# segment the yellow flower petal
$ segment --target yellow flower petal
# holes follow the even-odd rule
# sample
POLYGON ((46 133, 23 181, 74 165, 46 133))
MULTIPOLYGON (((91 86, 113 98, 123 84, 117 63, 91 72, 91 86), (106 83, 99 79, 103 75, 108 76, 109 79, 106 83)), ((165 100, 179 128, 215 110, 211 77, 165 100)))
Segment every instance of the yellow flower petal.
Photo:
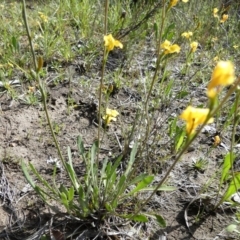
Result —
POLYGON ((116 118, 119 114, 120 113, 115 110, 112 110, 108 108, 106 110, 106 116, 105 114, 102 118, 106 121, 105 122, 107 126, 111 121, 115 121, 117 120, 116 118))
POLYGON ((213 11, 213 15, 214 17, 218 17, 217 12, 218 14, 219 9, 218 11, 218 8, 214 8, 213 11))
POLYGON ((187 38, 188 39, 194 34, 192 32, 188 31, 189 32, 185 32, 181 34, 181 36, 187 38))
POLYGON ((105 46, 108 51, 112 51, 114 48, 115 47, 123 48, 123 44, 119 41, 114 39, 112 35, 113 34, 111 34, 104 36, 104 38, 105 46))
POLYGON ((195 41, 190 43, 191 51, 191 52, 195 52, 196 51, 198 46, 198 42, 195 41))
POLYGON ((228 19, 228 14, 223 14, 222 19, 221 18, 220 22, 223 23, 228 19))
POLYGON ((234 65, 229 61, 219 61, 216 66, 212 74, 211 80, 208 85, 208 89, 210 89, 214 88, 218 86, 225 86, 229 85, 233 83, 235 78, 234 69, 234 65))
POLYGON ((166 40, 161 44, 160 48, 165 50, 164 53, 164 54, 179 53, 181 49, 177 44, 171 45, 170 41, 166 40))
POLYGON ((168 49, 169 48, 171 44, 170 41, 166 40, 161 44, 160 48, 161 47, 163 49, 168 49))
POLYGON ((186 3, 190 0, 182 0, 182 2, 186 3))
POLYGON ((169 8, 170 6, 170 8, 176 6, 179 0, 170 0, 169 8))
MULTIPOLYGON (((195 131, 197 127, 205 122, 209 114, 210 110, 207 108, 195 108, 191 106, 188 106, 182 113, 180 116, 180 118, 185 121, 186 121, 186 130, 189 135, 195 132, 195 131)), ((212 118, 210 118, 207 123, 211 123, 215 120, 212 118)))
POLYGON ((169 53, 179 53, 181 49, 179 46, 180 45, 175 44, 173 45, 169 48, 169 53))

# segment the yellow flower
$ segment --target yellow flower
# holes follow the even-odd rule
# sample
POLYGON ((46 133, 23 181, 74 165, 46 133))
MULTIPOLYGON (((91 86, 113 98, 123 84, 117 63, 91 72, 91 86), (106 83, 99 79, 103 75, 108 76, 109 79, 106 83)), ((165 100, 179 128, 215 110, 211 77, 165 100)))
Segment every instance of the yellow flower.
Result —
POLYGON ((191 52, 195 52, 196 51, 198 46, 198 42, 195 41, 190 43, 191 51, 191 52))
POLYGON ((117 40, 114 39, 112 35, 113 34, 108 34, 110 35, 104 36, 104 38, 105 46, 107 50, 108 51, 112 51, 114 48, 115 47, 123 48, 123 46, 121 42, 117 40))
POLYGON ((216 37, 214 37, 210 40, 213 42, 219 41, 218 40, 218 38, 216 37))
MULTIPOLYGON (((209 114, 210 110, 207 108, 195 108, 191 106, 188 106, 182 113, 180 116, 181 119, 185 121, 186 121, 186 130, 188 135, 190 135, 194 133, 197 127, 205 122, 209 114)), ((212 118, 211 118, 207 121, 207 123, 211 123, 215 120, 212 118)))
POLYGON ((234 69, 234 65, 229 61, 219 61, 216 66, 212 74, 212 76, 207 88, 207 96, 210 98, 214 98, 220 90, 219 91, 219 87, 229 85, 233 83, 235 78, 234 69))
POLYGON ((38 13, 40 17, 43 22, 48 22, 48 17, 41 12, 38 12, 38 13))
POLYGON ((219 57, 217 56, 216 56, 212 59, 216 62, 219 61, 219 57))
POLYGON ((233 45, 233 48, 236 49, 240 46, 237 45, 233 45))
POLYGON ((190 0, 182 0, 182 2, 186 3, 190 0))
POLYGON ((10 62, 8 62, 7 65, 12 68, 15 66, 10 62))
POLYGON ((29 86, 28 89, 28 93, 34 93, 35 91, 35 87, 29 86))
POLYGON ((223 14, 222 16, 222 20, 221 18, 220 23, 224 23, 228 18, 228 14, 223 14))
POLYGON ((221 144, 221 139, 219 135, 216 135, 214 138, 214 145, 215 147, 221 144))
POLYGON ((176 6, 176 4, 177 4, 179 0, 170 0, 169 7, 170 8, 176 6))
POLYGON ((103 116, 103 118, 105 121, 106 125, 107 125, 112 121, 116 121, 116 117, 120 114, 115 110, 112 110, 108 108, 106 110, 106 114, 107 115, 103 116))
POLYGON ((213 16, 217 18, 218 18, 218 14, 217 14, 219 10, 217 9, 219 8, 214 8, 213 11, 213 16))
POLYGON ((179 53, 181 49, 177 44, 173 44, 173 46, 170 41, 166 40, 161 44, 160 48, 165 50, 164 53, 164 54, 179 53))
POLYGON ((187 38, 188 39, 194 34, 192 32, 188 31, 189 32, 185 32, 181 34, 181 36, 187 38))

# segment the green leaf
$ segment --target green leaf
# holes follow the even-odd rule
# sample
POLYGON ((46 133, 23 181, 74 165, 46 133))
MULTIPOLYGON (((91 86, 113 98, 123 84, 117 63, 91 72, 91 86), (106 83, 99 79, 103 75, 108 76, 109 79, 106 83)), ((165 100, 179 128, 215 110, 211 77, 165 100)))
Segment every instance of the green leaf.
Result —
POLYGON ((129 173, 132 169, 132 166, 135 160, 135 157, 137 152, 137 148, 138 148, 137 144, 134 144, 134 145, 131 152, 130 157, 130 159, 128 163, 127 168, 124 174, 126 177, 127 177, 129 173))
POLYGON ((136 177, 131 181, 130 180, 129 185, 132 185, 141 181, 146 177, 149 175, 145 173, 142 174, 136 177))
POLYGON ((23 162, 25 161, 21 161, 21 167, 23 171, 25 177, 28 182, 32 187, 34 189, 36 185, 35 184, 33 180, 32 179, 29 174, 25 163, 23 162))
POLYGON ((168 226, 166 224, 166 222, 162 216, 160 215, 155 214, 154 216, 155 216, 158 223, 160 227, 166 228, 164 227, 168 226))
POLYGON ((233 231, 237 230, 237 225, 235 224, 231 224, 226 227, 227 232, 235 232, 233 231))
POLYGON ((79 196, 78 195, 78 200, 80 207, 85 214, 89 211, 89 210, 86 199, 85 193, 82 187, 83 186, 79 186, 78 192, 79 196))
POLYGON ((15 52, 19 51, 19 43, 16 37, 14 35, 11 40, 12 40, 12 45, 14 49, 15 52))
POLYGON ((182 145, 184 140, 185 135, 186 135, 185 131, 182 131, 179 137, 180 138, 177 138, 176 150, 177 152, 182 145))
POLYGON ((74 196, 74 188, 72 185, 68 191, 68 200, 71 201, 73 200, 74 196))
MULTIPOLYGON (((164 185, 160 187, 156 190, 161 191, 173 191, 177 190, 177 188, 173 186, 168 186, 164 185)), ((157 186, 153 186, 151 187, 147 187, 140 190, 141 191, 154 191, 157 186)))
POLYGON ((65 193, 67 196, 68 192, 67 189, 61 184, 59 188, 60 193, 65 193))
POLYGON ((131 220, 139 222, 148 222, 148 219, 145 215, 141 214, 137 214, 139 215, 136 215, 132 217, 131 216, 131 220))
MULTIPOLYGON (((36 176, 43 185, 49 189, 47 190, 51 190, 49 191, 57 196, 58 194, 58 192, 52 187, 50 185, 48 182, 49 181, 47 181, 42 177, 31 163, 29 163, 29 165, 31 169, 36 176)), ((42 189, 41 189, 42 191, 44 190, 42 189)))
POLYGON ((106 174, 106 169, 108 161, 108 159, 106 158, 103 163, 103 165, 100 172, 100 176, 99 187, 99 189, 103 181, 104 178, 105 180, 107 175, 106 174))
MULTIPOLYGON (((76 190, 79 188, 79 184, 77 179, 78 179, 74 170, 72 166, 72 161, 70 160, 71 158, 71 156, 68 163, 66 163, 66 168, 67 168, 66 170, 70 179, 71 179, 71 181, 76 190)), ((71 153, 69 152, 67 153, 71 155, 71 153)))
POLYGON ((228 188, 221 201, 221 203, 224 202, 224 201, 229 199, 232 195, 233 194, 237 192, 238 190, 239 188, 240 190, 240 173, 238 173, 234 175, 233 178, 230 183, 228 188))
POLYGON ((112 212, 113 209, 112 208, 110 204, 109 203, 105 203, 105 207, 108 212, 112 212))
POLYGON ((123 175, 121 176, 116 189, 117 190, 117 194, 115 195, 120 196, 126 189, 126 187, 124 183, 125 183, 126 179, 125 175, 123 175))
POLYGON ((165 31, 162 37, 162 39, 166 39, 170 41, 172 39, 173 35, 173 31, 171 31, 175 29, 175 25, 176 24, 172 23, 170 25, 166 27, 165 31))
POLYGON ((226 181, 229 175, 229 171, 235 159, 235 157, 233 153, 229 153, 225 156, 222 170, 220 185, 221 186, 224 181, 226 181), (231 159, 231 155, 232 157, 232 162, 231 159))
POLYGON ((78 145, 78 149, 81 155, 84 155, 85 151, 83 142, 81 136, 79 136, 77 140, 78 145))
POLYGON ((154 178, 154 176, 147 176, 139 183, 138 184, 128 195, 132 195, 137 192, 149 185, 153 180, 154 178))
POLYGON ((176 132, 176 128, 177 120, 179 118, 175 118, 171 121, 169 120, 170 123, 169 128, 169 136, 172 138, 176 132))
POLYGON ((67 210, 69 210, 69 202, 68 202, 66 194, 62 192, 61 194, 60 192, 60 196, 62 204, 66 207, 67 210))
POLYGON ((190 92, 184 90, 180 91, 177 95, 177 99, 180 99, 185 97, 190 94, 188 93, 190 92))

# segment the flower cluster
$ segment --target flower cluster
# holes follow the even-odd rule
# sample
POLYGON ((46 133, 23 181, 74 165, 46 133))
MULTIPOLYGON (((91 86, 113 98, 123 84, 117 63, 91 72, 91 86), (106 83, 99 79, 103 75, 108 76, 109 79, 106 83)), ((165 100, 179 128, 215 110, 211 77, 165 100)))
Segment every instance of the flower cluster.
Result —
MULTIPOLYGON (((222 61, 218 62, 214 70, 213 71, 211 79, 207 87, 207 95, 211 101, 209 102, 214 101, 214 100, 217 96, 217 95, 221 90, 222 87, 230 85, 234 82, 235 78, 234 69, 234 67, 232 63, 228 61, 222 61)), ((186 131, 188 135, 189 136, 195 133, 196 128, 201 124, 212 123, 214 119, 210 116, 211 107, 209 108, 195 108, 191 106, 188 106, 179 117, 183 120, 186 121, 186 131)))
POLYGON ((213 15, 214 17, 219 19, 220 23, 223 23, 228 20, 228 14, 222 14, 221 20, 218 14, 219 11, 218 8, 214 8, 213 11, 213 15))
MULTIPOLYGON (((196 51, 198 46, 198 42, 194 41, 193 41, 191 42, 190 43, 190 52, 192 52, 192 53, 196 51)), ((193 32, 189 31, 188 32, 184 32, 180 35, 183 37, 187 39, 191 40, 192 35, 193 37, 193 32)))

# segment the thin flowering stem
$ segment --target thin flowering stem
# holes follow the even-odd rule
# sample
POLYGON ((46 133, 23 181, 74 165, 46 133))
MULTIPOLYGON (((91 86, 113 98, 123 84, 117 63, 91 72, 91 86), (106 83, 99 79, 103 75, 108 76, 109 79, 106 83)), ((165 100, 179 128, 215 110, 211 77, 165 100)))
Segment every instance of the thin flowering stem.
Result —
MULTIPOLYGON (((144 140, 144 142, 146 142, 148 138, 150 125, 149 122, 148 109, 150 97, 154 86, 158 76, 160 67, 160 63, 162 59, 163 55, 163 54, 160 53, 161 49, 161 48, 160 44, 162 40, 162 36, 165 22, 166 14, 166 2, 167 1, 163 0, 162 9, 162 18, 161 25, 158 37, 157 45, 156 47, 157 51, 157 55, 156 68, 151 82, 149 91, 148 91, 146 100, 144 104, 145 112, 146 113, 142 115, 141 120, 142 121, 143 121, 142 117, 146 117, 147 124, 147 128, 144 140)), ((141 155, 144 149, 144 147, 143 147, 138 154, 141 155)))
MULTIPOLYGON (((102 123, 101 118, 101 113, 102 95, 102 88, 104 80, 104 76, 106 63, 108 55, 108 52, 106 47, 104 47, 104 51, 102 63, 102 67, 100 83, 99 94, 98 112, 98 141, 97 158, 97 168, 99 164, 100 146, 100 141, 101 123, 102 123)), ((107 28, 108 24, 107 20, 108 14, 108 7, 109 3, 108 0, 105 0, 105 13, 104 30, 104 35, 108 34, 107 33, 107 28)))
POLYGON ((34 66, 35 71, 37 71, 37 64, 34 50, 33 45, 32 39, 31 38, 31 34, 27 19, 26 9, 26 5, 25 0, 22 0, 23 6, 22 11, 22 15, 26 29, 29 43, 30 45, 32 55, 34 66))
MULTIPOLYGON (((197 137, 200 133, 209 120, 211 118, 215 115, 229 98, 231 95, 237 88, 240 83, 240 76, 237 81, 235 83, 228 91, 226 95, 216 108, 209 112, 209 114, 205 121, 194 135, 190 137, 188 137, 187 141, 184 147, 176 157, 174 161, 164 176, 158 184, 155 189, 151 194, 140 206, 135 212, 133 216, 133 217, 139 213, 142 209, 150 200, 153 196, 158 190, 166 180, 169 175, 177 163, 181 158, 184 153, 186 152, 189 147, 197 137)), ((219 206, 221 204, 220 202, 215 208, 219 206)))
MULTIPOLYGON (((52 123, 48 112, 47 105, 47 97, 46 90, 44 84, 44 82, 40 80, 39 72, 42 66, 42 58, 39 62, 41 62, 37 65, 36 57, 35 54, 31 37, 31 34, 27 19, 26 6, 25 0, 22 0, 23 6, 22 13, 24 22, 26 29, 27 34, 30 46, 34 64, 34 68, 35 72, 34 76, 36 80, 38 83, 42 98, 42 102, 47 121, 48 125, 50 129, 51 134, 57 150, 57 152, 62 164, 69 175, 69 172, 67 168, 66 161, 65 161, 61 151, 60 148, 60 147, 53 129, 52 123)), ((69 176, 71 180, 71 182, 72 180, 70 176, 69 176)), ((74 183, 72 182, 73 183, 73 187, 74 185, 74 183)))
MULTIPOLYGON (((233 179, 234 185, 237 193, 238 187, 237 189, 237 184, 234 176, 233 161, 234 156, 233 155, 233 150, 235 142, 235 136, 238 124, 239 124, 239 119, 240 121, 238 114, 238 110, 240 98, 240 93, 238 88, 234 105, 234 113, 233 120, 234 118, 233 127, 231 140, 230 149, 230 162, 231 168, 230 168, 233 179)), ((224 194, 223 196, 219 202, 215 205, 214 209, 216 209, 221 205, 224 200, 224 194)), ((219 190, 217 196, 219 196, 221 186, 219 186, 219 190)))

